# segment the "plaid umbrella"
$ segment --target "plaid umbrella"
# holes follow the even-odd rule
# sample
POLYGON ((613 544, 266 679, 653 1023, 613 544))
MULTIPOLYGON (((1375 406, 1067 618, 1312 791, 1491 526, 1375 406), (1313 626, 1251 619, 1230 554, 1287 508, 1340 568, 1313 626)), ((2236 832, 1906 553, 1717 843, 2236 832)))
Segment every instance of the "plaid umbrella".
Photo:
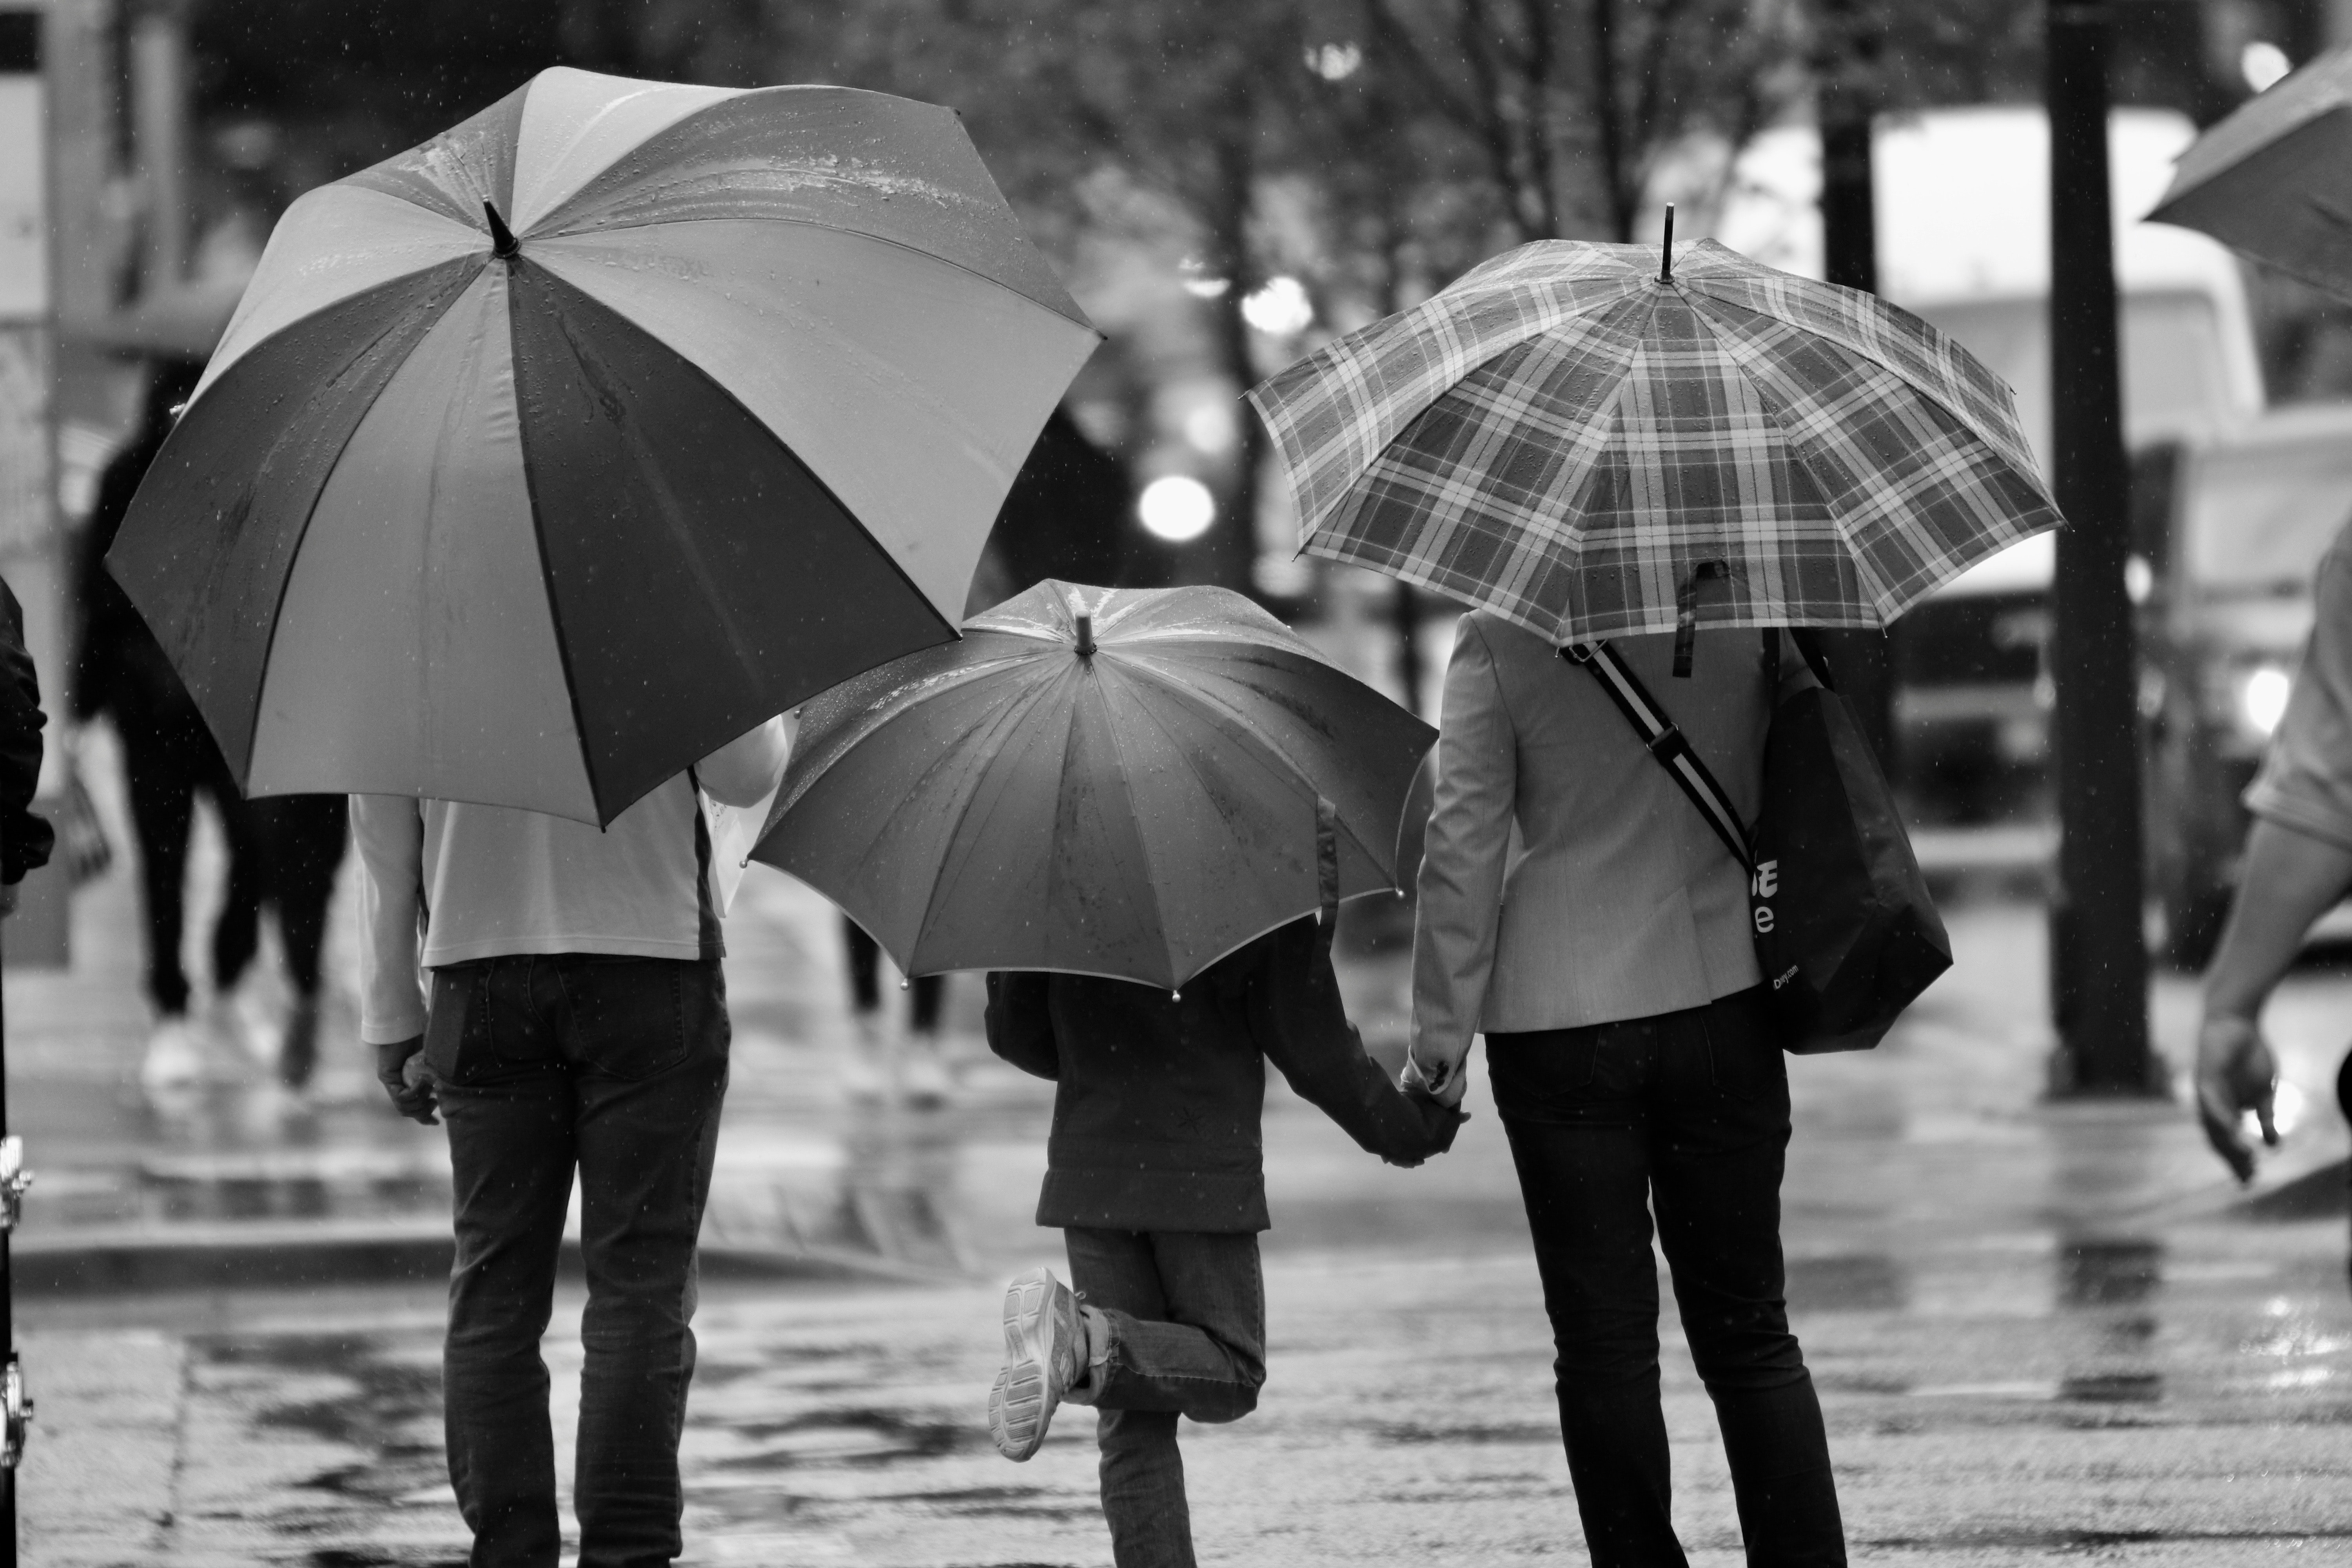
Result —
POLYGON ((2037 473, 2008 387, 1950 338, 1876 297, 1777 272, 1709 240, 1675 247, 1669 278, 1655 247, 1546 240, 1492 259, 1423 304, 1339 339, 1249 394, 1276 437, 1295 489, 1304 551, 1366 566, 1496 612, 1558 643, 1712 624, 1879 627, 1975 562, 2061 521, 2037 473))

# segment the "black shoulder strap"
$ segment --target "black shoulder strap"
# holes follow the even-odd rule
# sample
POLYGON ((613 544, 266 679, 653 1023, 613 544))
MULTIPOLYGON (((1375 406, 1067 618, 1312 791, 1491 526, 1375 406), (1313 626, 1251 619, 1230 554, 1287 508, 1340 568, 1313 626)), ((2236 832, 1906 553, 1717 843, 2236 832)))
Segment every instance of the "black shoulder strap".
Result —
POLYGON ((1559 649, 1561 658, 1585 668, 1621 710, 1648 750, 1679 786, 1738 862, 1752 873, 1755 864, 1745 827, 1722 789, 1684 736, 1632 671, 1605 642, 1567 645, 1559 649))
POLYGON ((697 769, 691 764, 686 772, 695 813, 696 878, 698 951, 702 960, 723 958, 725 952, 720 920, 710 892, 709 873, 713 845, 703 804, 697 769))

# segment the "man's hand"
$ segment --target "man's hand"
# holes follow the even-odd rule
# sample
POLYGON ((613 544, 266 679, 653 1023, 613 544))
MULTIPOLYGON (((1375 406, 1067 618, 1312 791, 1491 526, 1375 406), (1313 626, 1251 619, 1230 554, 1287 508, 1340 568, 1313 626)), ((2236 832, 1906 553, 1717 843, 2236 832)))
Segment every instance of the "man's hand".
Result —
POLYGON ((2273 1148, 2280 1142, 2273 1115, 2278 1068, 2274 1058, 2252 1018, 2209 1012, 2200 1031, 2194 1077, 2200 1119, 2210 1142, 2242 1184, 2252 1180, 2256 1157, 2242 1132, 2242 1115, 2249 1109, 2255 1113, 2263 1142, 2273 1148))
POLYGON ((398 1114, 425 1125, 438 1125, 434 1080, 422 1055, 423 1037, 419 1036, 402 1040, 376 1045, 377 1074, 398 1114))

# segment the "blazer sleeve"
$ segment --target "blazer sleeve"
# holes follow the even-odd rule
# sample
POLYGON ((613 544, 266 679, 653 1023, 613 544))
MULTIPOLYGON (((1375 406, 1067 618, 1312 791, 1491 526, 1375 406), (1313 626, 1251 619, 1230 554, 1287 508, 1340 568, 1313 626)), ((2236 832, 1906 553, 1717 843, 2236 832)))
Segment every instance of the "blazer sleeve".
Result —
POLYGON ((1049 1008, 1049 973, 1023 972, 991 972, 986 977, 987 1002, 984 1022, 988 1045, 997 1055, 1027 1073, 1050 1080, 1058 1079, 1059 1059, 1049 1008))
POLYGON ((1463 1117, 1454 1110, 1400 1089, 1364 1049, 1360 1034, 1348 1019, 1328 950, 1311 916, 1278 930, 1244 989, 1249 1026, 1260 1048, 1300 1095, 1319 1108, 1367 1151, 1391 1163, 1412 1166, 1449 1149, 1463 1117))
POLYGON ((1413 944, 1412 1054, 1433 1080, 1451 1079, 1477 1033, 1492 972, 1517 786, 1517 742, 1493 655, 1473 616, 1461 618, 1444 684, 1433 805, 1417 885, 1418 905, 1413 944))

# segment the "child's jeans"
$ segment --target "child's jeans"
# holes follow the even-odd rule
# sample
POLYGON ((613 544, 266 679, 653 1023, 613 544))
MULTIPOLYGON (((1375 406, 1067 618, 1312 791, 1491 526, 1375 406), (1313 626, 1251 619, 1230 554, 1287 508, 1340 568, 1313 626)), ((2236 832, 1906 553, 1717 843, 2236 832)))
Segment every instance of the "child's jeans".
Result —
POLYGON ((1097 1408, 1102 1503, 1112 1536, 1116 1568, 1193 1568, 1194 1562, 1176 1425, 1179 1415, 1207 1423, 1232 1421, 1254 1410, 1265 1377, 1263 1289, 1256 1237, 1248 1233, 1133 1232, 1070 1227, 1065 1233, 1073 1286, 1087 1305, 1101 1310, 1109 1325, 1108 1351, 1082 1395, 1097 1408))

